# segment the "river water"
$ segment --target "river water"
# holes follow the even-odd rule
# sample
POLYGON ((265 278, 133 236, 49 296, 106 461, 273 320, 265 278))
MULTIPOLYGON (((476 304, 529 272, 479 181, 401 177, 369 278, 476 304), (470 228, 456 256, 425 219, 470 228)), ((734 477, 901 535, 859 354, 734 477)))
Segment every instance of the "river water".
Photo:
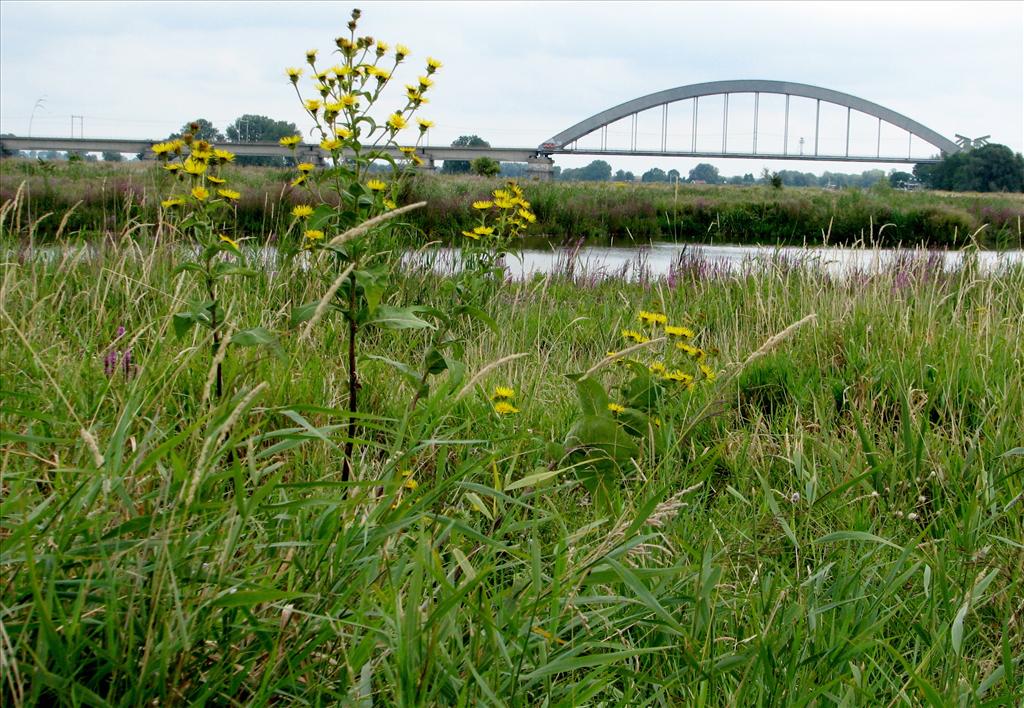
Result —
MULTIPOLYGON (((670 279, 677 276, 717 277, 764 269, 789 270, 796 268, 820 272, 839 277, 887 272, 898 273, 917 271, 937 272, 958 270, 967 258, 974 258, 979 272, 996 273, 1009 267, 1024 265, 1024 250, 984 251, 826 247, 782 247, 694 244, 656 243, 642 246, 527 249, 518 254, 505 256, 505 267, 509 278, 518 279, 554 273, 568 276, 580 281, 611 279, 633 280, 670 279)), ((109 245, 88 244, 71 246, 49 246, 5 251, 4 259, 41 258, 45 260, 98 257, 109 245)), ((406 266, 431 268, 439 273, 450 273, 460 268, 461 254, 458 248, 432 248, 408 253, 404 260, 406 266)), ((247 247, 243 244, 248 260, 274 270, 278 253, 273 246, 247 247)))
MULTIPOLYGON (((959 269, 966 258, 976 257, 979 270, 992 274, 1010 266, 1024 264, 1024 250, 994 251, 948 251, 917 249, 894 249, 827 247, 779 247, 657 243, 640 247, 583 247, 576 249, 524 250, 520 256, 506 256, 505 265, 510 277, 519 279, 537 274, 560 273, 583 279, 618 278, 628 280, 672 277, 686 273, 711 276, 742 273, 746 270, 769 268, 789 269, 798 267, 821 271, 837 276, 924 268, 935 272, 959 269)), ((453 248, 439 248, 417 253, 413 260, 429 266, 440 272, 450 272, 458 267, 461 252, 453 248)))

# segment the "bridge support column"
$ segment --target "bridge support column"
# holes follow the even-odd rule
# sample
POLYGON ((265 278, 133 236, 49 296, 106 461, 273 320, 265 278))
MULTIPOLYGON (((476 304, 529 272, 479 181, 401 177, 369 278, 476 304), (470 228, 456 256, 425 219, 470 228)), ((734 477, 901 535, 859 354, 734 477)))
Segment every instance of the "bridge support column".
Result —
POLYGON ((546 155, 537 155, 527 159, 526 175, 528 179, 536 181, 547 181, 551 180, 554 163, 553 159, 546 155))
POLYGON ((417 172, 423 173, 432 174, 436 171, 435 166, 435 161, 432 155, 421 154, 420 159, 422 160, 421 164, 417 165, 417 172))

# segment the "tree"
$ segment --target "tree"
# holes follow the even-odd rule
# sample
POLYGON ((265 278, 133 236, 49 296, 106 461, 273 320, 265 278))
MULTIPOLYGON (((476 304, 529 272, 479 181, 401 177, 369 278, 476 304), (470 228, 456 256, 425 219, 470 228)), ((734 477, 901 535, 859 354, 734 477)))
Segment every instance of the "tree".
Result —
POLYGON ((667 175, 664 170, 657 167, 654 167, 645 172, 641 177, 641 182, 645 183, 662 182, 666 182, 668 179, 667 175))
POLYGON ((951 191, 967 191, 990 192, 1001 191, 1024 192, 1024 156, 1020 153, 1015 153, 1005 145, 992 143, 984 146, 947 155, 937 164, 917 164, 913 174, 930 188, 951 191))
MULTIPOLYGON (((275 120, 263 115, 245 114, 236 119, 233 123, 226 128, 225 133, 228 141, 238 143, 276 142, 281 138, 297 134, 299 130, 294 123, 283 121, 275 120)), ((237 156, 236 163, 243 165, 266 166, 283 166, 287 165, 287 159, 283 157, 263 156, 237 156)))
POLYGON ((612 170, 610 164, 602 160, 595 160, 582 168, 568 169, 561 170, 557 179, 568 181, 607 181, 611 178, 612 170))
POLYGON ((224 141, 225 137, 209 120, 202 118, 198 118, 185 124, 180 130, 168 136, 168 140, 182 137, 186 133, 191 133, 196 138, 213 143, 224 141))
POLYGON ((635 175, 630 171, 625 171, 620 169, 617 170, 612 178, 612 181, 619 182, 631 182, 635 181, 635 175))
MULTIPOLYGON (((441 170, 441 174, 466 174, 470 172, 471 168, 471 163, 467 160, 445 160, 441 170)), ((486 148, 491 146, 488 142, 476 135, 462 135, 451 143, 451 147, 479 147, 486 148)))
POLYGON ((103 161, 110 162, 120 162, 124 160, 122 153, 118 152, 110 151, 102 151, 102 157, 103 161))
POLYGON ((471 171, 474 174, 487 177, 492 177, 497 175, 501 170, 501 165, 495 160, 489 157, 482 156, 475 159, 470 163, 471 171))
POLYGON ((709 184, 716 184, 721 181, 721 177, 717 168, 707 163, 700 163, 689 171, 689 182, 703 182, 709 184))
MULTIPOLYGON (((17 157, 20 151, 3 148, 0 151, 0 157, 17 157)), ((7 133, 0 135, 0 138, 4 138, 17 137, 12 133, 7 133)))
POLYGON ((681 173, 677 170, 673 168, 666 173, 667 179, 670 183, 675 183, 679 181, 681 177, 681 173))
POLYGON ((888 180, 891 187, 898 189, 904 189, 916 184, 916 180, 911 173, 900 171, 893 169, 888 176, 888 180))

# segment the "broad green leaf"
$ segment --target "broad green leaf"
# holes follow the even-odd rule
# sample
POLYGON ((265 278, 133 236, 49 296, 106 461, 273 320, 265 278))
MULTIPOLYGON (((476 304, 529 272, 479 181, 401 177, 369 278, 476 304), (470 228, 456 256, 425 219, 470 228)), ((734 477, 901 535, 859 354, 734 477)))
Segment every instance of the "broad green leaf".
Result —
POLYGON ((399 308, 383 305, 377 308, 375 316, 366 323, 390 329, 435 329, 434 325, 422 319, 415 314, 413 308, 399 308))
POLYGON ((262 327, 257 327, 238 331, 231 338, 231 344, 242 346, 270 346, 275 347, 279 346, 278 340, 273 333, 262 327))

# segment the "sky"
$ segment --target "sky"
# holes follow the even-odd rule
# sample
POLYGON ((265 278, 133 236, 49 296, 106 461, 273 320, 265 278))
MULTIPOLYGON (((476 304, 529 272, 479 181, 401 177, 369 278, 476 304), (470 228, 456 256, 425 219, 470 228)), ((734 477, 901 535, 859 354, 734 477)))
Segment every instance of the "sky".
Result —
MULTIPOLYGON (((56 2, 0 0, 0 132, 38 135, 162 139, 196 116, 206 118, 222 129, 242 114, 254 113, 294 122, 305 132, 311 125, 284 73, 285 66, 303 66, 307 49, 332 50, 355 5, 364 11, 358 33, 410 47, 411 59, 397 72, 396 92, 422 72, 427 55, 444 62, 421 115, 436 122, 428 142, 444 146, 462 134, 477 134, 496 146, 533 146, 589 116, 634 98, 673 87, 715 80, 768 79, 811 84, 858 96, 907 116, 949 138, 991 135, 990 140, 1024 152, 1024 2, 711 2, 218 2, 56 2)), ((641 172, 653 166, 687 172, 699 162, 712 162, 725 175, 761 172, 761 168, 856 172, 880 166, 860 163, 694 158, 608 157, 613 168, 641 172)), ((814 101, 793 98, 789 134, 789 152, 814 151, 814 101)), ((758 149, 782 151, 782 97, 761 95, 758 149)), ((731 96, 727 137, 730 150, 752 145, 752 96, 731 96)), ((697 133, 698 149, 721 147, 723 99, 712 97, 700 101, 697 133)), ((819 139, 822 153, 840 153, 845 139, 845 109, 823 104, 819 139)), ((692 102, 669 106, 669 149, 687 150, 693 145, 692 102)), ((855 114, 851 126, 851 153, 875 154, 878 121, 855 114)), ((638 117, 638 145, 660 146, 661 109, 638 117)), ((908 134, 885 125, 881 137, 883 155, 907 155, 908 134)), ((608 128, 608 146, 628 147, 630 126, 627 120, 608 128)), ((594 156, 557 156, 557 165, 578 168, 594 156)), ((915 137, 908 146, 916 158, 935 150, 915 137)), ((579 144, 599 146, 598 135, 579 144)))

